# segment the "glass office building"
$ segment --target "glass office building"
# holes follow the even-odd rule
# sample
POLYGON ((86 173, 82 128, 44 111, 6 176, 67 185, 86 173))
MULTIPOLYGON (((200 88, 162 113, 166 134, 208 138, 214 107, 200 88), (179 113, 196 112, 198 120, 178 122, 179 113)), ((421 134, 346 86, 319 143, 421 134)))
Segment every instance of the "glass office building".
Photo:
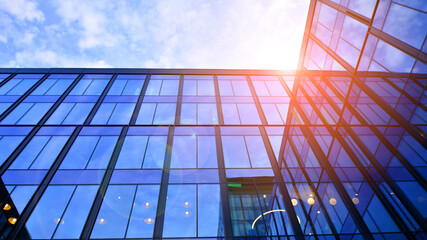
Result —
POLYGON ((318 0, 311 1, 301 53, 299 70, 293 71, 240 70, 132 69, 0 69, 0 239, 7 239, 312 239, 427 239, 427 169, 426 58, 427 5, 422 1, 341 1, 318 0))

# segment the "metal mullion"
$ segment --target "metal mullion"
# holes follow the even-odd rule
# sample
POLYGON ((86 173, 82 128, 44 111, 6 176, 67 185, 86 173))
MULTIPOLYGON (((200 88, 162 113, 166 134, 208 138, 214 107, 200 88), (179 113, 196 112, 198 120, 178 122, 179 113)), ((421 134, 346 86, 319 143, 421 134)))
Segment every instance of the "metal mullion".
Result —
POLYGON ((72 134, 69 138, 67 142, 62 149, 60 153, 53 163, 40 184, 22 212, 19 219, 16 223, 15 226, 8 235, 8 239, 17 239, 20 232, 25 230, 25 224, 42 196, 63 160, 80 132, 82 128, 81 126, 75 128, 72 134))
MULTIPOLYGON (((327 173, 329 177, 349 212, 356 225, 360 231, 363 235, 365 239, 374 239, 369 229, 357 209, 348 195, 344 187, 326 157, 321 148, 316 141, 310 130, 307 129, 307 126, 299 126, 311 149, 321 165, 327 173)), ((299 104, 294 104, 301 117, 305 123, 309 123, 308 119, 305 115, 299 104)))
MULTIPOLYGON (((266 236, 271 236, 269 237, 273 236, 269 234, 268 231, 267 223, 266 218, 264 214, 264 211, 260 197, 260 193, 257 186, 259 184, 254 181, 254 183, 253 183, 256 195, 255 196, 258 201, 259 206, 260 208, 261 216, 263 220, 263 224, 266 231, 266 236)), ((273 216, 273 220, 274 222, 274 218, 273 216)), ((263 185, 263 183, 260 184, 263 185)))
POLYGON ((19 105, 38 87, 50 76, 50 73, 47 73, 32 86, 22 95, 10 106, 0 115, 0 122, 4 120, 8 114, 9 114, 19 105))
POLYGON ((278 164, 273 150, 270 143, 264 126, 259 126, 259 128, 263 142, 269 158, 270 163, 276 179, 278 183, 279 190, 283 196, 283 201, 286 212, 289 214, 289 218, 291 226, 295 235, 295 239, 304 239, 304 235, 297 218, 296 212, 292 204, 289 192, 287 189, 286 185, 283 180, 283 177, 278 164))
MULTIPOLYGON (((309 186, 309 187, 319 201, 318 201, 321 209, 325 216, 327 222, 332 232, 336 239, 339 239, 339 234, 334 226, 330 216, 326 209, 321 197, 317 190, 319 185, 320 185, 320 180, 318 186, 314 186, 314 185, 305 169, 305 167, 294 143, 292 139, 290 137, 289 139, 289 144, 291 147, 292 151, 300 166, 300 169, 304 176, 309 186)), ((299 190, 295 187, 297 186, 293 184, 300 200, 301 207, 308 218, 310 222, 312 228, 314 233, 316 231, 314 227, 314 225, 311 218, 306 211, 306 210, 302 202, 301 195, 300 197, 299 190)), ((290 173, 291 178, 293 179, 293 177, 290 173)))
POLYGON ((348 63, 336 53, 330 49, 327 45, 317 38, 314 34, 310 33, 310 39, 326 52, 329 55, 336 61, 341 65, 354 77, 355 72, 355 68, 348 63))
POLYGON ((168 190, 169 178, 171 159, 172 149, 174 134, 175 126, 170 126, 168 131, 167 144, 165 147, 166 151, 165 150, 164 164, 163 168, 160 188, 155 222, 154 224, 153 239, 162 239, 164 219, 165 215, 167 195, 168 190))
POLYGON ((345 130, 357 145, 363 153, 368 159, 376 171, 377 171, 397 197, 403 204, 414 219, 426 233, 427 231, 427 223, 425 223, 424 219, 406 195, 397 184, 385 170, 376 160, 374 156, 367 148, 360 139, 354 132, 353 130, 346 125, 343 126, 345 130))
MULTIPOLYGON (((418 107, 422 108, 425 111, 427 111, 427 107, 426 106, 422 104, 407 93, 404 89, 404 88, 407 84, 408 81, 406 81, 404 86, 403 89, 402 89, 397 86, 386 77, 380 77, 382 80, 391 86, 401 94, 399 97, 398 103, 395 105, 399 104, 399 101, 402 97, 402 95, 406 97, 408 99, 415 105, 418 107)), ((422 94, 419 96, 422 97, 422 94)), ((423 86, 422 88, 424 88, 423 86)))
POLYGON ((3 174, 16 158, 22 151, 32 139, 41 128, 41 124, 42 126, 49 118, 57 108, 80 80, 83 76, 83 74, 80 74, 67 89, 44 116, 39 122, 30 132, 7 159, 3 164, 1 168, 0 169, 0 176, 3 175, 3 174))
POLYGON ((250 76, 246 75, 245 77, 251 92, 251 94, 257 109, 259 117, 260 117, 261 123, 264 126, 268 124, 265 116, 262 110, 262 108, 259 99, 257 95, 254 87, 252 82, 250 78, 250 76))
MULTIPOLYGON (((349 104, 348 103, 346 107, 351 111, 351 112, 362 124, 363 125, 369 128, 375 135, 378 139, 399 161, 411 174, 414 179, 419 182, 420 185, 425 189, 427 189, 427 182, 422 176, 406 159, 385 137, 375 126, 377 125, 368 124, 353 107, 349 104)), ((341 120, 340 125, 345 126, 347 127, 345 128, 350 128, 350 124, 349 124, 345 121, 343 119, 339 119, 341 120)), ((385 127, 390 127, 387 125, 385 125, 385 127)))
POLYGON ((344 187, 326 157, 322 151, 321 147, 319 146, 311 132, 304 126, 299 126, 307 140, 307 142, 321 165, 323 166, 341 198, 350 214, 357 227, 364 237, 366 239, 374 239, 369 229, 357 209, 348 195, 344 187))
POLYGON ((228 192, 228 188, 224 160, 222 144, 221 133, 219 126, 215 126, 215 137, 216 149, 218 165, 218 171, 220 183, 220 193, 222 209, 223 220, 224 228, 224 236, 226 240, 233 239, 233 232, 230 206, 228 192))
POLYGON ((420 62, 427 63, 427 54, 418 49, 382 31, 372 27, 370 27, 368 31, 369 33, 388 44, 398 49, 411 57, 415 60, 422 61, 420 62))
POLYGON ((127 235, 128 230, 131 219, 132 213, 135 207, 135 201, 139 186, 140 185, 136 185, 135 190, 132 201, 132 206, 130 211, 128 220, 127 220, 125 232, 124 236, 126 237, 127 235))
MULTIPOLYGON (((80 74, 79 76, 75 78, 75 79, 70 85, 64 92, 60 97, 53 105, 40 121, 39 121, 37 125, 44 125, 46 122, 54 112, 64 100, 72 90, 78 83, 82 78, 83 78, 84 74, 80 74)), ((74 106, 73 107, 74 109, 74 106)), ((71 110, 70 111, 71 113, 71 110)), ((64 119, 65 121, 65 118, 64 119)))
MULTIPOLYGON (((179 125, 181 124, 180 122, 182 106, 183 91, 184 75, 181 74, 180 76, 179 83, 178 93, 176 106, 175 119, 175 125, 179 125)), ((197 124, 197 120, 196 118, 196 122, 197 124)), ((197 109, 197 104, 196 107, 197 109)))
POLYGON ((57 225, 54 230, 51 236, 53 237, 51 238, 53 238, 57 231, 61 223, 61 219, 63 222, 63 218, 70 204, 75 193, 77 189, 78 185, 76 185, 75 184, 74 189, 70 197, 69 198, 65 208, 64 209, 59 219, 59 223, 58 221, 57 225))
MULTIPOLYGON (((117 74, 113 74, 109 81, 107 85, 104 89, 94 106, 91 111, 88 115, 83 125, 89 125, 93 119, 96 113, 103 102, 108 92, 109 91, 118 75, 117 74)), ((97 80, 92 80, 95 81, 97 80)))
POLYGON ((299 70, 303 69, 305 57, 306 57, 307 49, 309 41, 309 37, 314 19, 314 15, 317 4, 318 1, 314 0, 310 1, 309 6, 307 17, 306 24, 303 35, 299 57, 297 68, 299 70))
POLYGON ((124 126, 117 140, 116 145, 112 154, 106 170, 105 171, 103 178, 101 182, 90 211, 89 213, 83 229, 80 236, 80 239, 89 239, 96 220, 96 218, 100 209, 108 187, 110 181, 122 147, 127 133, 130 126, 124 126))
MULTIPOLYGON (((342 137, 337 140, 341 143, 340 144, 345 150, 348 155, 352 160, 352 161, 357 167, 364 177, 374 193, 378 197, 389 213, 395 222, 398 223, 398 226, 402 232, 404 232, 407 237, 410 238, 413 236, 409 233, 409 229, 400 217, 397 212, 395 212, 393 208, 389 203, 384 195, 383 195, 378 186, 360 162, 356 160, 357 158, 348 146, 342 141, 342 137)), ((330 134, 336 138, 340 137, 339 133, 332 130, 330 126, 325 126, 330 134)), ((313 110, 318 114, 320 114, 318 109, 314 105, 313 110)), ((307 99, 307 94, 304 89, 300 89, 307 99)), ((309 99, 310 104, 313 105, 312 100, 309 99)), ((325 121, 322 117, 322 121, 325 122, 325 121)), ((332 148, 332 144, 330 148, 332 148)))
POLYGON ((352 161, 362 174, 368 184, 371 188, 373 192, 378 198, 387 211, 391 216, 396 223, 399 228, 406 236, 409 239, 414 238, 406 224, 388 200, 367 170, 359 160, 358 162, 358 158, 345 141, 339 134, 336 134, 336 137, 342 147, 348 155, 352 161))
MULTIPOLYGON (((351 105, 348 101, 343 101, 343 109, 339 120, 338 125, 343 125, 346 129, 350 128, 348 123, 342 119, 342 115, 346 107, 362 125, 366 125, 376 136, 382 144, 384 144, 387 148, 399 161, 411 174, 420 184, 425 189, 427 189, 427 183, 417 170, 411 165, 401 153, 397 151, 395 147, 380 133, 378 129, 373 126, 372 124, 368 124, 360 115, 351 105)), ((325 81, 331 90, 335 90, 333 86, 331 86, 329 82, 325 81)), ((324 96, 327 100, 329 98, 326 93, 324 96)), ((314 81, 313 82, 314 84, 318 84, 314 81)), ((380 165, 377 165, 382 168, 384 168, 380 165)), ((373 161, 375 160, 371 160, 371 162, 373 161)), ((384 125, 387 126, 389 125, 384 125)), ((338 132, 338 127, 337 130, 338 132)))
POLYGON ((137 118, 139 114, 142 103, 146 93, 151 76, 151 74, 147 74, 142 88, 140 94, 139 93, 138 99, 133 112, 132 117, 131 115, 130 125, 135 125, 136 123, 137 118))
POLYGON ((3 79, 0 83, 0 87, 1 87, 11 80, 12 79, 17 75, 19 74, 16 73, 12 73, 14 74, 10 74, 7 78, 3 79))
MULTIPOLYGON (((329 0, 317 0, 340 12, 344 14, 353 18, 359 22, 360 22, 366 25, 369 25, 370 21, 370 19, 373 19, 374 17, 369 18, 362 15, 348 8, 338 4, 329 0)), ((375 12, 374 12, 372 16, 376 15, 375 14, 375 12)))
MULTIPOLYGON (((355 70, 339 56, 323 43, 319 40, 313 35, 310 37, 324 50, 329 54, 338 62, 346 68, 352 75, 352 83, 356 84, 360 89, 378 105, 381 106, 384 111, 394 120, 398 123, 417 141, 423 146, 427 149, 427 139, 419 133, 419 131, 397 112, 389 106, 387 102, 386 102, 361 81, 355 74, 355 70)), ((351 85, 348 91, 351 92, 351 85)))
POLYGON ((427 139, 423 136, 421 134, 418 130, 403 117, 397 112, 382 98, 378 95, 364 83, 356 77, 354 77, 353 82, 367 95, 379 106, 394 120, 401 126, 417 141, 423 146, 427 149, 427 139))
POLYGON ((215 94, 217 110, 218 124, 220 125, 224 125, 224 121, 222 109, 221 100, 219 89, 219 86, 217 74, 213 76, 214 86, 215 94))

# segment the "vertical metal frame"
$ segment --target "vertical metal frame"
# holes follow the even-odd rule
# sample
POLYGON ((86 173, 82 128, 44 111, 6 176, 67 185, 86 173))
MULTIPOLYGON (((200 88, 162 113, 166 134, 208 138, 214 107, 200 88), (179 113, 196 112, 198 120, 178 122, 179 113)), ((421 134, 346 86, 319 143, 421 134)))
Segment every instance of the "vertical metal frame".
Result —
MULTIPOLYGON (((4 120, 6 116, 10 113, 21 103, 39 86, 51 75, 48 73, 47 73, 40 79, 31 87, 22 95, 7 109, 0 115, 0 122, 4 120)), ((10 79, 9 77, 8 82, 10 79)))
POLYGON ((89 125, 93 119, 98 110, 103 102, 106 96, 113 84, 118 75, 117 74, 113 74, 109 81, 107 85, 104 89, 91 111, 88 115, 84 123, 84 125, 89 125))
POLYGON ((89 239, 93 228, 96 221, 96 218, 100 209, 108 187, 120 153, 122 147, 129 128, 129 126, 124 126, 122 129, 117 141, 106 170, 105 171, 104 175, 98 190, 87 218, 83 229, 81 234, 80 239, 89 239))
POLYGON ((168 133, 166 149, 165 153, 163 170, 162 175, 160 188, 158 201, 156 217, 154 225, 153 239, 162 239, 164 219, 165 215, 167 195, 169 182, 169 178, 171 159, 172 149, 174 134, 175 127, 170 125, 168 133))
POLYGON ((30 200, 21 214, 15 226, 11 231, 8 236, 9 239, 14 239, 18 238, 20 230, 24 228, 27 221, 38 202, 47 188, 50 182, 54 176, 56 172, 72 145, 82 129, 82 126, 77 126, 74 130, 72 134, 69 138, 58 156, 55 160, 42 181, 39 185, 37 189, 30 200))

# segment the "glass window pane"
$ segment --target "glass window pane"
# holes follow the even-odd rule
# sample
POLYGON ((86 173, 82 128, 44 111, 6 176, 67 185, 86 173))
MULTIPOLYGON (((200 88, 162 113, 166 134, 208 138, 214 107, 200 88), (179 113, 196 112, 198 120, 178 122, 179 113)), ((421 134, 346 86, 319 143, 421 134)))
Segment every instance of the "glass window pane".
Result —
POLYGON ((137 119, 136 124, 151 124, 153 120, 154 115, 156 108, 156 104, 154 103, 142 103, 140 110, 138 114, 138 118, 137 119))
POLYGON ((0 149, 3 151, 0 151, 0 165, 4 163, 4 162, 15 149, 21 142, 24 138, 23 136, 2 136, 4 137, 0 138, 0 149))
POLYGON ((197 151, 196 144, 197 136, 175 136, 173 140, 172 154, 171 159, 171 168, 196 168, 196 159, 197 151))
POLYGON ((263 142, 261 136, 245 136, 247 147, 252 165, 252 167, 256 168, 257 167, 267 167, 265 168, 271 167, 269 159, 263 142))
POLYGON ((99 137, 95 136, 78 136, 67 154, 60 167, 60 169, 84 169, 97 143, 98 143, 99 137))
POLYGON ((217 160, 216 145, 215 136, 197 136, 198 140, 197 151, 198 149, 198 168, 217 168, 217 160))
POLYGON ((222 108, 224 120, 225 125, 226 124, 240 124, 239 114, 238 113, 236 104, 222 104, 222 108))
POLYGON ((197 107, 197 116, 198 124, 218 124, 217 109, 217 108, 216 104, 198 104, 197 107))
POLYGON ((222 230, 223 228, 221 203, 220 194, 220 190, 219 185, 215 184, 198 184, 198 207, 197 205, 198 212, 198 237, 207 237, 222 236, 222 230))
POLYGON ((150 80, 146 91, 146 95, 159 95, 161 86, 162 84, 162 80, 150 80))
POLYGON ((247 82, 245 81, 232 81, 232 84, 235 96, 251 96, 251 93, 247 82))
POLYGON ((190 96, 196 96, 197 94, 196 80, 184 80, 183 91, 183 95, 190 96))
POLYGON ((181 124, 196 124, 196 120, 197 104, 182 104, 181 111, 181 124))
POLYGON ((149 139, 145 156, 143 166, 143 168, 163 168, 164 161, 166 149, 167 140, 167 136, 151 136, 149 139))
POLYGON ((54 236, 54 239, 62 239, 79 238, 82 230, 84 226, 91 207, 97 191, 99 186, 89 185, 87 186, 77 186, 77 187, 65 212, 61 219, 56 220, 59 224, 54 236))
POLYGON ((122 95, 132 95, 136 96, 140 94, 141 91, 143 86, 144 80, 129 80, 126 85, 122 93, 122 95))
POLYGON ((133 113, 133 112, 135 105, 134 103, 117 103, 113 112, 108 122, 108 124, 129 124, 129 122, 133 113))
POLYGON ((93 103, 76 103, 72 109, 70 111, 66 117, 63 121, 62 124, 83 124, 87 117, 91 111, 94 105, 93 103))
POLYGON ((198 96, 213 96, 215 95, 215 91, 214 84, 212 80, 200 80, 197 82, 197 86, 198 96))
POLYGON ((224 159, 224 163, 226 168, 251 168, 248 156, 248 154, 243 136, 222 136, 222 140, 224 159))
POLYGON ((115 168, 120 169, 141 169, 148 140, 148 136, 127 136, 124 142, 118 159, 115 168))
POLYGON ((159 191, 159 185, 139 185, 137 188, 137 192, 136 194, 128 229, 126 236, 128 238, 150 238, 153 236, 155 217, 156 219, 156 214, 159 191))
POLYGON ((57 225, 60 221, 63 212, 66 207, 69 200, 75 188, 74 186, 49 186, 46 190, 30 217, 26 224, 26 228, 31 237, 35 239, 50 239, 52 236, 57 225))
POLYGON ((156 124, 172 124, 174 123, 176 107, 176 104, 166 103, 158 103, 157 106, 156 112, 155 114, 153 123, 156 124))
POLYGON ((165 217, 164 220, 163 237, 196 237, 196 219, 197 215, 196 208, 197 210, 196 195, 196 185, 169 185, 168 190, 168 197, 166 203, 165 217))
POLYGON ((122 185, 110 185, 108 188, 99 212, 90 238, 124 238, 127 225, 135 193, 136 186, 122 185))
POLYGON ((241 123, 244 124, 261 124, 261 123, 256 106, 253 104, 237 104, 238 110, 239 110, 239 114, 241 118, 241 123))

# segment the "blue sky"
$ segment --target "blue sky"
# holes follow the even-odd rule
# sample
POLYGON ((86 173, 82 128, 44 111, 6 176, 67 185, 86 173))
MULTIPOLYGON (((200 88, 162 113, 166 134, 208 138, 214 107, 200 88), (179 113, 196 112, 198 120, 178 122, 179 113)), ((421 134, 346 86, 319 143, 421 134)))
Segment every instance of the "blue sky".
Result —
POLYGON ((43 0, 39 1, 25 0, 0 0, 0 67, 106 67, 129 68, 238 68, 261 69, 296 69, 308 8, 309 0, 156 0, 134 1, 113 0, 109 1, 93 0, 43 0))

